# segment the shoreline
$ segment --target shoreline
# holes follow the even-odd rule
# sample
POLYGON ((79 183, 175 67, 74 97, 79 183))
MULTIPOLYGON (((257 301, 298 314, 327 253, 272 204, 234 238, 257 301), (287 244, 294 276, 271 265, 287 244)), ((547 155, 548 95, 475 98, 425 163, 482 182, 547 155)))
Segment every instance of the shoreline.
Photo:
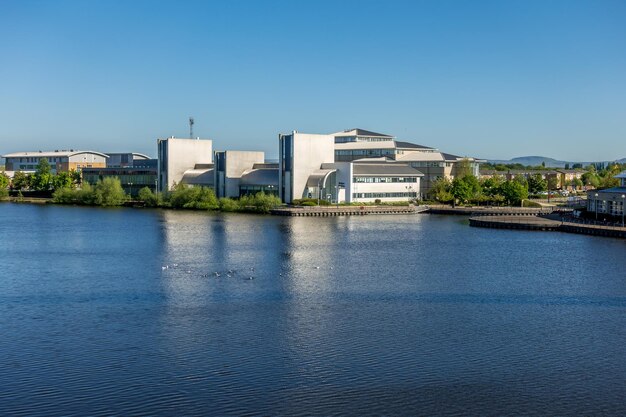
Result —
MULTIPOLYGON (((170 210, 195 211, 223 213, 263 214, 275 216, 300 217, 318 217, 382 215, 417 214, 460 215, 469 217, 469 226, 476 227, 515 230, 556 231, 579 234, 626 239, 626 227, 579 223, 547 218, 551 215, 571 213, 571 209, 564 209, 556 207, 533 208, 511 207, 462 207, 419 205, 397 206, 390 205, 334 206, 284 207, 271 209, 268 214, 251 211, 234 211, 182 209, 177 209, 166 207, 148 207, 132 202, 116 208, 144 208, 170 210)), ((0 202, 4 203, 69 206, 80 207, 104 207, 100 206, 57 204, 46 198, 19 198, 11 197, 0 202)))

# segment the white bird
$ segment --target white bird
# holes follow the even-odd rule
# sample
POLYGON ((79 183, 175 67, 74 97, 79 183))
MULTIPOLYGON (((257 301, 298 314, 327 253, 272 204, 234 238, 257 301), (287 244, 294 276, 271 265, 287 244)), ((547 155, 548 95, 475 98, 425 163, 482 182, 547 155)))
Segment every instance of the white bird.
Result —
POLYGON ((168 269, 168 266, 162 266, 162 270, 164 270, 168 269))

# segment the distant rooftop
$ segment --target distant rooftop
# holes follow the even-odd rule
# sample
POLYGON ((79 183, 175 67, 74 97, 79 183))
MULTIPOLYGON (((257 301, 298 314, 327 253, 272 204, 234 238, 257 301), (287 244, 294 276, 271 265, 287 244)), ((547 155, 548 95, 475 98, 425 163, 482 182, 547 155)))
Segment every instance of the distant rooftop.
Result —
POLYGON ((411 143, 412 142, 399 141, 395 141, 397 149, 398 148, 411 149, 434 149, 432 150, 436 149, 428 146, 411 143))
POLYGON ((379 137, 392 139, 393 136, 385 134, 369 131, 364 129, 356 128, 353 129, 349 129, 342 132, 338 132, 333 134, 335 136, 358 136, 379 137))
POLYGON ((104 157, 108 158, 108 155, 100 152, 92 151, 84 151, 69 149, 71 150, 40 151, 19 152, 3 155, 1 155, 5 158, 26 157, 67 157, 79 154, 86 153, 96 154, 104 157))

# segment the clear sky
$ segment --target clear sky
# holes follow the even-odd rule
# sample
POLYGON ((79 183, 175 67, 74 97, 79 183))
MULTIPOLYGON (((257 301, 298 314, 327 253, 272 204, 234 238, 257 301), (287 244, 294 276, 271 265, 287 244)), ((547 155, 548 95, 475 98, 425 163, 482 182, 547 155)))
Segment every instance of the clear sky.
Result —
POLYGON ((214 139, 214 148, 264 150, 269 158, 277 156, 277 133, 295 130, 312 133, 327 133, 357 127, 395 135, 398 139, 433 146, 450 153, 494 159, 528 155, 541 155, 570 160, 610 160, 626 157, 626 0, 422 1, 295 1, 50 1, 0 0, 0 153, 26 150, 89 149, 108 152, 132 150, 156 155, 156 137, 188 137, 188 116, 195 117, 195 136, 214 139))

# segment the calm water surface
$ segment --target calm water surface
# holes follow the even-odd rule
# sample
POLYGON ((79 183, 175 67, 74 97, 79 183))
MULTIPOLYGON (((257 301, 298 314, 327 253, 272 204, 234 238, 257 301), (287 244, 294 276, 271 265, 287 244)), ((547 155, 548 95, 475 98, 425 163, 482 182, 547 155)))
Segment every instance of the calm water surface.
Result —
POLYGON ((286 218, 165 211, 34 206, 0 203, 0 415, 464 415, 626 415, 626 243, 620 240, 554 233, 507 231, 470 228, 465 218, 428 215, 333 218, 286 218))

